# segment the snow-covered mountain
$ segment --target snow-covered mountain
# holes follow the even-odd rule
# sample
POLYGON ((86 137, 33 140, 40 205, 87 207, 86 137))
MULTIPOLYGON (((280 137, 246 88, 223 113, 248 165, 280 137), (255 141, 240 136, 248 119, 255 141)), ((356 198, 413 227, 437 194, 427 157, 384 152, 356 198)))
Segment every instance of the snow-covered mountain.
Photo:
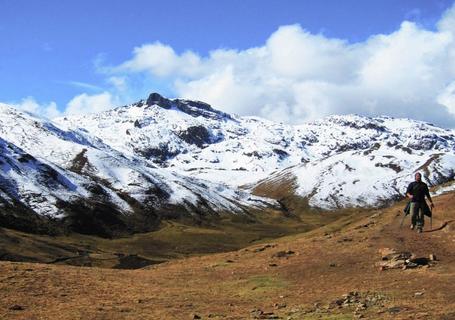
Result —
POLYGON ((310 205, 325 208, 380 205, 402 196, 415 171, 421 170, 429 185, 436 185, 453 179, 455 164, 455 131, 440 128, 428 123, 406 119, 395 119, 387 117, 370 118, 353 115, 328 117, 322 120, 295 126, 272 122, 256 117, 240 117, 219 112, 205 103, 178 99, 169 100, 155 93, 143 101, 97 114, 58 119, 58 123, 67 128, 84 130, 125 154, 144 158, 163 168, 188 176, 226 184, 235 187, 246 186, 252 189, 259 180, 263 184, 268 181, 285 181, 294 180, 296 194, 309 198, 310 205))
POLYGON ((18 202, 42 216, 65 219, 76 211, 84 217, 109 213, 109 219, 123 223, 133 216, 137 219, 155 221, 161 216, 181 214, 197 215, 222 212, 244 212, 250 208, 276 205, 276 201, 251 195, 270 196, 286 186, 287 191, 306 199, 310 205, 327 209, 354 206, 376 206, 401 197, 414 172, 420 170, 429 184, 434 185, 453 180, 455 173, 455 131, 436 127, 427 123, 406 119, 395 119, 387 117, 333 116, 322 120, 295 126, 272 122, 256 117, 241 117, 221 112, 202 102, 177 99, 167 99, 153 92, 146 100, 100 113, 47 120, 22 112, 5 105, 0 105, 0 206, 18 202))
POLYGON ((185 215, 204 215, 210 213, 240 213, 249 208, 269 206, 275 206, 274 201, 253 196, 250 193, 220 184, 183 175, 157 166, 141 157, 123 154, 84 130, 62 130, 57 124, 17 110, 5 105, 0 105, 0 206, 5 207, 20 204, 38 215, 54 219, 67 219, 74 229, 98 228, 99 222, 103 225, 107 222, 114 228, 126 229, 135 227, 129 225, 133 217, 139 226, 143 226, 145 230, 163 217, 185 215))

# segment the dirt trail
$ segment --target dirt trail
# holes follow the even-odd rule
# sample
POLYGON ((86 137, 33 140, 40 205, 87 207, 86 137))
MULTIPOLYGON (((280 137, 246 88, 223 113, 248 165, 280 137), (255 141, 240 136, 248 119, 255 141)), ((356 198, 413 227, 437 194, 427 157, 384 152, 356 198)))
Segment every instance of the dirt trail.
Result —
POLYGON ((281 238, 269 243, 260 244, 237 251, 176 260, 137 270, 119 270, 5 262, 0 262, 0 318, 7 319, 306 319, 455 319, 455 227, 451 221, 455 220, 455 194, 448 194, 435 199, 436 208, 432 232, 417 233, 407 228, 407 221, 400 230, 402 204, 382 210, 372 210, 356 218, 345 218, 308 233, 281 238), (380 270, 381 257, 379 249, 392 248, 400 252, 412 252, 416 257, 427 258, 432 254, 438 259, 429 266, 406 269, 380 270))

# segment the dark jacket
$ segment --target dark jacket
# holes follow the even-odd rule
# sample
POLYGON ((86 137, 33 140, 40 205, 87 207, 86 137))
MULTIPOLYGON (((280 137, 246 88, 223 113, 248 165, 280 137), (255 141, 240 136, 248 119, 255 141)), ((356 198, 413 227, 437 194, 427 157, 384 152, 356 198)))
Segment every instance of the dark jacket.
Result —
POLYGON ((431 202, 431 198, 427 184, 421 181, 415 181, 411 183, 410 183, 407 189, 406 193, 409 194, 413 195, 411 202, 415 202, 424 203, 425 201, 425 197, 427 197, 431 202))
MULTIPOLYGON (((430 217, 432 216, 432 212, 428 205, 427 205, 426 201, 424 201, 421 203, 423 206, 423 212, 426 216, 430 217)), ((409 214, 410 213, 411 201, 409 201, 405 207, 404 210, 405 216, 409 214)))

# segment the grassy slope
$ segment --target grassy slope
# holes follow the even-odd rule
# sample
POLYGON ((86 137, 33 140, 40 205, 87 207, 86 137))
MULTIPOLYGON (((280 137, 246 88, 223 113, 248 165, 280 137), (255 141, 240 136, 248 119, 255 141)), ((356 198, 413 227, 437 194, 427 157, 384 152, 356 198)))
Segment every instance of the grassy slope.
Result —
MULTIPOLYGON (((353 213, 349 211, 337 213, 320 213, 308 211, 300 216, 287 216, 282 211, 274 210, 269 210, 265 212, 258 212, 252 216, 236 216, 228 215, 197 225, 192 221, 164 220, 157 231, 114 239, 109 239, 73 233, 66 236, 48 236, 25 233, 8 229, 0 229, 0 259, 4 260, 28 262, 39 262, 76 265, 81 266, 114 267, 118 265, 123 257, 136 254, 141 261, 137 266, 141 266, 143 261, 150 264, 193 255, 230 251, 244 247, 256 242, 311 230, 353 213)), ((137 267, 133 262, 130 267, 137 267)))
POLYGON ((362 299, 376 299, 367 309, 357 311, 366 319, 455 319, 455 313, 455 231, 455 192, 437 198, 434 225, 436 230, 446 221, 447 225, 439 230, 418 234, 406 228, 399 230, 400 214, 403 204, 380 210, 367 210, 359 215, 348 215, 323 227, 304 233, 287 236, 270 242, 271 246, 256 244, 237 251, 179 259, 137 270, 122 270, 5 262, 0 262, 0 318, 22 319, 190 319, 192 314, 198 314, 204 319, 250 319, 259 314, 258 309, 289 319, 354 319, 355 304, 344 308, 334 307, 333 302, 349 291, 358 291, 362 299), (381 259, 377 250, 384 247, 413 252, 419 257, 426 257, 433 252, 438 258, 437 263, 429 268, 380 271, 376 264, 381 259), (278 252, 290 250, 295 253, 285 257, 274 257, 278 252), (16 304, 23 306, 24 310, 17 311, 9 309, 16 304))

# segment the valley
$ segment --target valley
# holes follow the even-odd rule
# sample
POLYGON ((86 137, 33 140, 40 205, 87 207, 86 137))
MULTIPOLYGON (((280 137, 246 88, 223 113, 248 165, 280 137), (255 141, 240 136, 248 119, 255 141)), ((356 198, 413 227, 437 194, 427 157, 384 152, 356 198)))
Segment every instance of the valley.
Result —
POLYGON ((135 270, 125 270, 32 263, 0 262, 1 277, 0 288, 0 317, 11 319, 28 319, 55 318, 58 313, 60 319, 360 319, 454 319, 455 297, 455 257, 453 253, 455 238, 455 193, 449 193, 435 198, 436 209, 433 221, 434 231, 427 229, 420 235, 408 229, 408 219, 403 229, 399 228, 404 202, 388 208, 364 210, 356 215, 349 215, 308 232, 258 242, 241 249, 228 252, 181 258, 135 270), (391 252, 411 252, 416 261, 423 261, 424 265, 401 267, 390 269, 380 267, 384 262, 384 251, 391 252))
POLYGON ((296 126, 273 122, 256 117, 242 117, 221 112, 202 102, 167 98, 153 92, 147 99, 98 113, 49 120, 0 103, 0 319, 293 319, 451 319, 455 317, 454 257, 455 183, 455 132, 425 122, 387 117, 335 116, 296 126), (408 221, 400 228, 405 188, 419 170, 437 200, 433 228, 419 235, 409 230, 408 221))

